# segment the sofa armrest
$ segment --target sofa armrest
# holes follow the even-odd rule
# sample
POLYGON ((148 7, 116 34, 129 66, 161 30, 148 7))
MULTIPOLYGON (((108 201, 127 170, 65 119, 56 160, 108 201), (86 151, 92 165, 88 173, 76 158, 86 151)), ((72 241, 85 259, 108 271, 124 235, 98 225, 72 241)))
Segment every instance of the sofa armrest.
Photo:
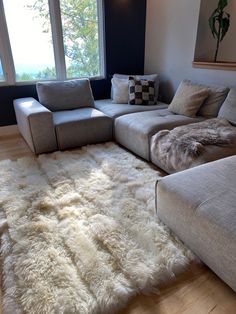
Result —
POLYGON ((20 132, 31 149, 35 154, 38 154, 52 151, 57 150, 57 144, 53 120, 52 112, 42 105, 36 100, 30 97, 31 98, 22 98, 13 100, 14 106, 18 127, 20 132))

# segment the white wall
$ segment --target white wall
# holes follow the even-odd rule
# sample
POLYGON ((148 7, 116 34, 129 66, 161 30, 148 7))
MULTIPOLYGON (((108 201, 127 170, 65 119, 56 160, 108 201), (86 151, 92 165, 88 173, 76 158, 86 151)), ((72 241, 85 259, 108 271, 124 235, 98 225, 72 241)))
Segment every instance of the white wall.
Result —
POLYGON ((236 71, 229 71, 202 69, 197 69, 192 67, 192 62, 194 57, 195 43, 196 39, 200 4, 200 0, 147 0, 146 42, 145 61, 145 73, 152 73, 156 72, 160 75, 161 83, 161 92, 163 101, 169 102, 172 98, 181 80, 186 78, 205 83, 223 85, 231 87, 236 87, 236 71))

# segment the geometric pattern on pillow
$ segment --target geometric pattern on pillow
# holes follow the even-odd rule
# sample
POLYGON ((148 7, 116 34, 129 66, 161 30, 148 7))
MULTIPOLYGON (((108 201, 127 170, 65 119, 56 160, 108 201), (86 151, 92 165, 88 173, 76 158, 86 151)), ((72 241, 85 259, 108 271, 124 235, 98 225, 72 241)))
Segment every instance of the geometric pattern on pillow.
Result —
POLYGON ((153 81, 141 79, 142 80, 138 80, 133 77, 129 77, 129 104, 136 105, 153 105, 156 103, 155 98, 155 88, 154 86, 155 82, 153 81))

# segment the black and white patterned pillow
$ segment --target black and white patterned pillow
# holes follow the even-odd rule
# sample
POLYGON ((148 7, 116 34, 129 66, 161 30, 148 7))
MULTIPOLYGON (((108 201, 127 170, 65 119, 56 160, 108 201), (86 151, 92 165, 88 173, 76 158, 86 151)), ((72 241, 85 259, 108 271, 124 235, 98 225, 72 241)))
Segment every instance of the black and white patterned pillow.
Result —
POLYGON ((129 103, 133 105, 153 105, 156 103, 155 96, 155 90, 154 86, 155 82, 153 81, 141 79, 142 80, 138 80, 132 77, 129 77, 129 103))

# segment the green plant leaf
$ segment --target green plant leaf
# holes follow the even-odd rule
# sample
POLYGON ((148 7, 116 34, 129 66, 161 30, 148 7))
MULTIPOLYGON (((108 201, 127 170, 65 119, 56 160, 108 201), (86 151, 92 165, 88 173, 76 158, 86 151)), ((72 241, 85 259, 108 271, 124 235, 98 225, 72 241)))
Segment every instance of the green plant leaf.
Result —
POLYGON ((218 7, 219 10, 223 11, 224 8, 228 5, 228 1, 226 0, 219 0, 218 7))
POLYGON ((209 19, 215 18, 214 17, 219 15, 218 9, 215 9, 211 15, 209 19))
POLYGON ((213 36, 214 38, 217 37, 218 33, 216 29, 216 26, 217 16, 212 15, 209 19, 208 22, 209 20, 209 25, 213 36))
POLYGON ((224 11, 224 8, 228 5, 228 1, 226 0, 219 0, 218 2, 218 6, 213 12, 208 20, 209 26, 213 36, 217 41, 217 43, 215 53, 214 60, 216 63, 219 47, 219 43, 222 41, 226 34, 229 28, 230 24, 230 14, 224 11))
POLYGON ((222 19, 220 24, 221 28, 221 36, 220 41, 222 41, 226 34, 229 28, 230 24, 230 19, 227 17, 226 17, 222 19))
POLYGON ((218 40, 222 41, 226 34, 229 28, 230 24, 230 14, 227 13, 222 10, 228 5, 228 1, 226 0, 219 0, 218 5, 218 6, 213 12, 210 17, 208 21, 213 37, 218 39, 218 40), (219 30, 218 28, 219 25, 219 30))

